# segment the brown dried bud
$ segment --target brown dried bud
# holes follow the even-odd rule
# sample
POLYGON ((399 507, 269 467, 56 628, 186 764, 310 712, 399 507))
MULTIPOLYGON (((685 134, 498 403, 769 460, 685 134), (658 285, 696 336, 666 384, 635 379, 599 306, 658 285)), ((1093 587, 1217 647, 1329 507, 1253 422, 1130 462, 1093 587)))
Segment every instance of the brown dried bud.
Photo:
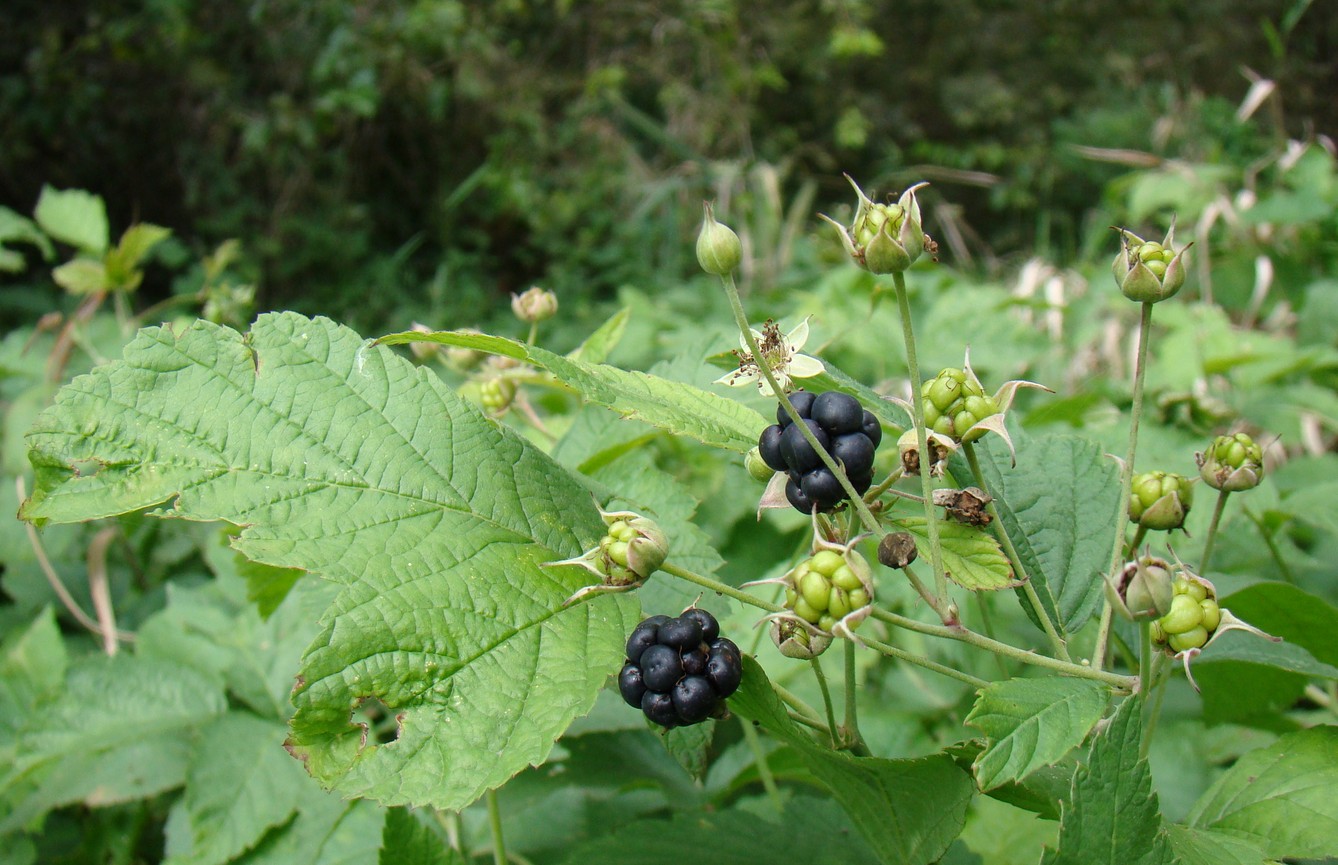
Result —
POLYGON ((885 566, 894 569, 904 568, 916 560, 918 554, 913 536, 907 532, 894 532, 883 537, 879 544, 877 554, 878 561, 885 566))
POLYGON ((948 516, 967 525, 982 527, 987 525, 993 520, 986 507, 992 501, 992 497, 979 488, 968 487, 960 490, 950 489, 935 490, 932 495, 933 504, 945 508, 948 516))

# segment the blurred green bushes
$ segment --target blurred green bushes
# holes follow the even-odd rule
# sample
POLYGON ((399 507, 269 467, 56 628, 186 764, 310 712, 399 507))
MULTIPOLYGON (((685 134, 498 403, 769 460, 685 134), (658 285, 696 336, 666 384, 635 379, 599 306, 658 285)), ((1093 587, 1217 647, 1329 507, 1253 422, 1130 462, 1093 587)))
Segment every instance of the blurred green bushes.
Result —
MULTIPOLYGON (((113 224, 154 220, 207 251, 228 237, 242 238, 261 287, 261 306, 330 314, 373 332, 416 317, 444 327, 460 314, 472 321, 536 280, 558 291, 574 312, 628 284, 652 287, 692 271, 690 238, 707 195, 766 224, 765 247, 795 235, 793 215, 847 201, 842 169, 878 190, 926 177, 937 184, 926 200, 967 251, 988 263, 995 252, 1035 246, 1061 260, 1080 252, 1101 190, 1128 167, 1093 159, 1073 146, 1135 149, 1207 163, 1249 164, 1286 136, 1336 128, 1338 72, 1327 59, 1338 34, 1338 6, 1293 0, 1206 0, 1192 4, 1102 0, 1037 4, 978 0, 781 0, 775 3, 521 0, 491 2, 282 0, 238 4, 185 0, 7 0, 0 16, 0 203, 29 213, 42 184, 91 190, 106 198, 113 224), (1245 66, 1279 83, 1261 124, 1241 125, 1232 114, 1247 88, 1245 66), (932 207, 940 193, 953 208, 932 207)), ((151 270, 146 290, 171 291, 151 270)))

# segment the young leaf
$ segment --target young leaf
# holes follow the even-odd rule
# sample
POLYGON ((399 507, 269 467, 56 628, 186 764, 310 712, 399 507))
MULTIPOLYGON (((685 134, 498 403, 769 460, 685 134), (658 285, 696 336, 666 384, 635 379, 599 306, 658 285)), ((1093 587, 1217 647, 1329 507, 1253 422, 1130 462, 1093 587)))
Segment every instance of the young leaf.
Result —
POLYGON ((798 751, 809 769, 830 790, 884 864, 915 865, 937 861, 961 831, 974 788, 969 776, 944 754, 910 760, 858 758, 820 746, 790 719, 760 665, 745 655, 742 685, 729 702, 731 709, 745 719, 756 722, 798 751))
MULTIPOLYGON (((949 579, 966 589, 974 591, 999 590, 1017 585, 1011 566, 996 540, 976 527, 953 522, 939 521, 939 536, 943 563, 949 579)), ((905 517, 892 523, 913 536, 919 556, 928 562, 930 550, 925 517, 905 517)))
POLYGON ((966 722, 985 733, 989 740, 988 747, 976 757, 973 768, 979 788, 988 790, 1008 782, 1020 780, 1041 767, 1055 763, 1082 741, 1104 712, 1109 693, 1108 688, 1089 680, 1054 678, 1005 680, 982 690, 966 722))
POLYGON ((458 810, 545 754, 573 718, 587 711, 608 675, 617 668, 638 607, 632 598, 604 596, 566 608, 563 602, 589 579, 580 569, 542 565, 578 555, 604 532, 590 495, 549 458, 463 401, 430 373, 330 322, 287 313, 260 317, 247 337, 201 321, 178 335, 165 328, 146 329, 126 349, 125 360, 99 368, 63 389, 28 437, 38 485, 23 514, 28 519, 72 522, 173 501, 163 516, 226 520, 245 527, 233 545, 254 561, 311 570, 341 586, 300 669, 290 747, 317 779, 347 795, 458 810), (397 741, 377 745, 350 717, 370 697, 399 718, 397 741))
POLYGON ((37 248, 44 259, 50 260, 54 255, 54 250, 48 238, 39 230, 34 222, 9 208, 0 206, 0 272, 14 273, 21 272, 24 266, 24 258, 22 254, 6 246, 12 243, 23 243, 37 248))
POLYGON ((60 191, 48 186, 43 186, 34 214, 36 221, 47 234, 57 240, 71 245, 84 252, 100 257, 107 249, 109 242, 109 230, 105 204, 100 197, 81 190, 60 191))
POLYGON ((1338 856, 1338 777, 1338 727, 1321 726, 1285 735, 1270 746, 1244 754, 1202 797, 1189 817, 1189 825, 1201 829, 1212 829, 1257 845, 1270 857, 1320 858, 1338 856))
POLYGON ((570 359, 593 364, 604 362, 620 341, 626 329, 631 312, 630 307, 623 307, 597 328, 575 349, 566 356, 570 359))
POLYGON ((566 357, 501 337, 447 331, 429 334, 407 332, 383 336, 376 342, 389 345, 421 341, 471 348, 526 361, 547 370, 560 380, 579 391, 586 400, 616 411, 624 417, 638 419, 675 434, 687 435, 710 446, 746 452, 756 445, 757 437, 768 422, 753 409, 700 388, 643 373, 566 357))
POLYGON ((268 829, 286 823, 301 803, 304 789, 316 785, 283 750, 284 725, 241 712, 229 712, 200 730, 198 749, 188 772, 183 800, 184 816, 168 827, 178 827, 183 836, 164 865, 221 865, 256 845, 268 829))
POLYGON ((1132 697, 1124 700, 1101 733, 1096 736, 1089 748, 1087 763, 1075 773, 1070 801, 1064 803, 1058 849, 1046 851, 1041 865, 1171 865, 1173 858, 1159 811, 1157 798, 1151 789, 1151 779, 1146 760, 1139 757, 1142 730, 1141 700, 1132 697))
POLYGON ((1039 596, 1065 632, 1077 631, 1092 615, 1103 597, 1101 577, 1110 560, 1110 527, 1119 507, 1118 469, 1095 442, 1068 435, 1018 436, 1016 467, 1000 448, 978 448, 982 471, 996 500, 995 505, 1039 596))

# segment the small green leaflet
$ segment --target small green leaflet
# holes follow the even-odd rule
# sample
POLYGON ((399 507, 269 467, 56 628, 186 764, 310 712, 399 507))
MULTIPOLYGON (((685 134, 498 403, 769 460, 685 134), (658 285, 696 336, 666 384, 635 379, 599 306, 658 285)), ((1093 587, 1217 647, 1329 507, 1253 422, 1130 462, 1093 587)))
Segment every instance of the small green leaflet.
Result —
POLYGON ((618 668, 626 635, 638 615, 634 598, 602 596, 568 608, 562 604, 589 576, 577 568, 543 565, 578 555, 602 536, 603 526, 589 494, 555 462, 457 397, 431 373, 331 322, 287 313, 260 317, 247 337, 201 321, 178 334, 167 328, 146 329, 126 348, 125 357, 63 387, 27 438, 38 483, 22 515, 36 521, 79 521, 169 503, 158 515, 231 522, 244 528, 232 545, 255 562, 313 571, 340 587, 299 670, 289 746, 318 780, 345 795, 458 810, 544 756, 572 719, 588 710, 608 675, 618 668), (393 743, 377 743, 351 715, 370 698, 391 711, 393 743))
POLYGON ((1058 678, 1012 679, 994 684, 981 691, 966 723, 981 730, 989 739, 988 747, 976 757, 973 768, 980 789, 989 790, 1004 783, 1020 780, 1041 767, 1055 763, 1083 741, 1090 729, 1103 715, 1109 694, 1109 688, 1090 680, 1058 678))
MULTIPOLYGON (((1012 569, 997 541, 977 528, 953 522, 939 521, 939 539, 941 544, 943 564, 949 578, 958 585, 973 591, 997 590, 1017 586, 1012 569)), ((895 521, 893 525, 913 535, 919 557, 927 562, 931 557, 925 517, 906 517, 895 521)))
POLYGON ((407 332, 383 336, 376 342, 388 345, 416 342, 428 342, 465 347, 522 360, 537 365, 580 392, 585 399, 618 412, 623 416, 640 420, 675 434, 686 435, 710 446, 746 452, 756 445, 757 437, 768 422, 753 409, 697 387, 647 374, 560 355, 502 337, 446 331, 430 334, 407 332))

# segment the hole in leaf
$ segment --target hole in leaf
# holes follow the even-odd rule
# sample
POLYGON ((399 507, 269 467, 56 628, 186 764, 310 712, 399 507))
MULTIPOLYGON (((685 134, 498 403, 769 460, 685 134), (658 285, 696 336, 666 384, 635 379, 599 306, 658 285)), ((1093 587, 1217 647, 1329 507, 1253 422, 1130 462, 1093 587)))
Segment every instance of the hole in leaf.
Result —
POLYGON ((95 459, 77 460, 70 464, 70 468, 76 477, 87 478, 95 476, 104 468, 105 464, 101 461, 95 459))
POLYGON ((382 745, 393 743, 398 739, 402 728, 403 715, 396 713, 376 697, 371 695, 360 698, 351 715, 350 721, 365 728, 367 742, 382 745))

